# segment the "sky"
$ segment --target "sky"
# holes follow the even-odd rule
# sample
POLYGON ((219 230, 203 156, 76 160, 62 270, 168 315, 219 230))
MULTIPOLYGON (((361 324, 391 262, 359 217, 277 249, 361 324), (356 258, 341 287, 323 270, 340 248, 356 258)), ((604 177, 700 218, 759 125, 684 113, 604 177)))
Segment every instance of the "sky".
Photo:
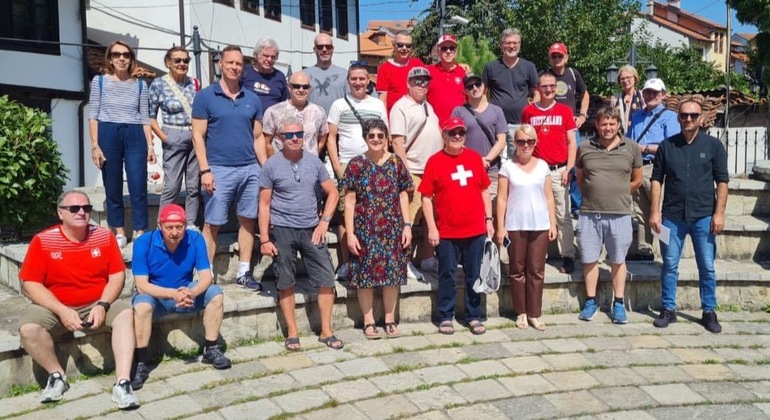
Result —
MULTIPOLYGON (((360 9, 361 31, 365 30, 369 20, 404 20, 418 16, 421 12, 431 5, 432 0, 420 0, 413 2, 409 0, 359 0, 360 9)), ((723 24, 727 23, 725 0, 681 0, 681 7, 686 11, 700 15, 710 20, 723 24)), ((755 27, 741 24, 736 20, 734 10, 732 16, 732 28, 733 33, 750 32, 757 32, 755 27)), ((646 0, 641 2, 645 4, 646 0)))

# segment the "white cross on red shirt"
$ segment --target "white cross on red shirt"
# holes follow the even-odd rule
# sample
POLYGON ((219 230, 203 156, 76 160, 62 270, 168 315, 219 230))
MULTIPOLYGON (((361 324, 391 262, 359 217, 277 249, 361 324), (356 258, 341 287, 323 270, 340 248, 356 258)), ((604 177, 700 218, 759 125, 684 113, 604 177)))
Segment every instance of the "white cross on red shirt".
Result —
POLYGON ((465 170, 464 165, 457 165, 457 172, 451 174, 451 179, 459 182, 461 186, 467 186, 468 184, 467 179, 473 177, 473 173, 469 170, 465 170))

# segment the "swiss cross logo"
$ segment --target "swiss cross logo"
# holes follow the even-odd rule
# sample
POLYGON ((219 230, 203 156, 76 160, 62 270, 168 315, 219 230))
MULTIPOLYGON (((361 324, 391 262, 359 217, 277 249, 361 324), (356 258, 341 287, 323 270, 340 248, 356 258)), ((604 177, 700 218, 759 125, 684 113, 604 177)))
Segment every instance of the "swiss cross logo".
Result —
POLYGON ((91 250, 91 254, 92 258, 96 258, 101 256, 101 252, 99 248, 95 248, 91 250))
POLYGON ((451 179, 455 181, 459 181, 461 186, 467 186, 468 184, 467 179, 473 177, 472 171, 465 169, 463 165, 456 165, 457 171, 451 174, 451 179))
POLYGON ((56 260, 63 260, 62 252, 58 251, 52 251, 50 254, 51 259, 56 260))

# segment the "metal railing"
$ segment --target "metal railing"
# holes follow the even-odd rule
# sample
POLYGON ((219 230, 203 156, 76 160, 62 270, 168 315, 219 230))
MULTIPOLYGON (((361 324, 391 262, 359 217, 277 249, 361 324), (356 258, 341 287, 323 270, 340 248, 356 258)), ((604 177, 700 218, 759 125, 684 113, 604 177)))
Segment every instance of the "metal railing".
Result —
POLYGON ((766 127, 752 127, 730 128, 727 132, 722 128, 715 128, 713 127, 708 130, 708 134, 713 136, 719 138, 726 147, 728 160, 728 168, 731 176, 736 175, 750 174, 755 163, 760 160, 764 160, 768 159, 768 131, 766 127))

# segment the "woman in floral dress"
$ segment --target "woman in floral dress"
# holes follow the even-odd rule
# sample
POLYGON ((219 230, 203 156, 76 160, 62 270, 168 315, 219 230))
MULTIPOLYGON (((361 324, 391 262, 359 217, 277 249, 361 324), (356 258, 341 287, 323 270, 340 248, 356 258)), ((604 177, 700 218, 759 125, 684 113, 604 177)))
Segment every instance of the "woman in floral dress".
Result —
POLYGON ((387 151, 389 136, 387 126, 381 119, 364 120, 363 135, 369 150, 350 161, 343 178, 345 211, 345 225, 348 232, 347 246, 351 253, 350 284, 356 288, 360 307, 364 317, 364 335, 369 339, 383 338, 374 321, 373 308, 373 289, 381 286, 385 316, 385 334, 390 338, 398 337, 400 332, 395 322, 395 310, 400 286, 406 284, 408 250, 411 243, 411 221, 409 217, 407 193, 414 188, 410 175, 401 159, 387 151))

